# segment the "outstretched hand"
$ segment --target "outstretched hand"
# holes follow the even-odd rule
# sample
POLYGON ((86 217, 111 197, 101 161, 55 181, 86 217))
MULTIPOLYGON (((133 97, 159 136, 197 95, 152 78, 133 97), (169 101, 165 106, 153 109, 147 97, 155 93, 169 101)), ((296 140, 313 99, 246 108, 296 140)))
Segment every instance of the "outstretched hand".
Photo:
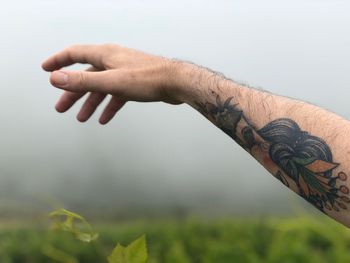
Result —
POLYGON ((99 121, 102 125, 108 123, 123 106, 128 101, 138 101, 142 102, 159 101, 174 104, 178 104, 183 103, 176 96, 176 86, 173 81, 177 63, 169 59, 157 56, 147 54, 131 49, 112 44, 107 44, 103 45, 77 45, 69 47, 47 59, 42 65, 43 69, 52 73, 50 79, 51 84, 56 87, 65 90, 56 105, 57 112, 64 112, 71 108, 74 104, 87 93, 89 94, 78 114, 77 119, 82 122, 87 121, 93 114, 102 101, 110 94, 112 97, 100 117, 99 121), (63 68, 77 63, 88 64, 91 66, 86 70, 72 71, 63 68))

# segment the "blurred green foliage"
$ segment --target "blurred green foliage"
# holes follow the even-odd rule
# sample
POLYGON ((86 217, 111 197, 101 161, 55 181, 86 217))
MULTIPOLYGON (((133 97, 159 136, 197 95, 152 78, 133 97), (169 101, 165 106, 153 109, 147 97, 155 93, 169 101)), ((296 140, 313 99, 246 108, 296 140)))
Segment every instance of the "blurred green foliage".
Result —
POLYGON ((59 209, 50 213, 49 216, 53 221, 52 229, 64 231, 74 234, 75 238, 83 242, 92 242, 98 238, 98 234, 94 232, 91 226, 84 217, 73 212, 69 211, 65 209, 59 209))
POLYGON ((47 226, 38 226, 15 224, 6 224, 0 225, 0 263, 33 263, 54 262, 44 254, 48 252, 63 253, 74 262, 87 263, 98 263, 107 262, 106 258, 117 242, 128 244, 144 233, 146 234, 149 254, 149 263, 204 263, 213 262, 218 263, 237 262, 252 263, 261 262, 276 263, 325 262, 339 263, 350 262, 350 230, 332 220, 322 217, 302 217, 294 219, 238 219, 206 220, 202 219, 170 220, 143 220, 132 222, 100 223, 94 223, 95 230, 100 233, 100 242, 83 243, 76 240, 70 233, 60 232, 47 232, 47 226), (46 244, 50 244, 49 249, 46 244))
POLYGON ((147 247, 145 236, 141 236, 141 237, 134 241, 130 244, 128 246, 124 246, 118 243, 116 247, 114 249, 111 254, 108 258, 107 257, 108 263, 146 263, 148 258, 147 247))

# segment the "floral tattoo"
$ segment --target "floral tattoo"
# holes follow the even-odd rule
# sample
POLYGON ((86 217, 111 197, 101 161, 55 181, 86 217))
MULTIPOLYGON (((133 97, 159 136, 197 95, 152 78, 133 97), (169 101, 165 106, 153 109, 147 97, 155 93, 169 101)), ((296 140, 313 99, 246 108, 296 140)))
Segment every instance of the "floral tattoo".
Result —
POLYGON ((348 176, 345 172, 339 172, 335 173, 334 170, 339 167, 339 163, 334 162, 331 150, 325 141, 302 130, 296 122, 287 118, 282 118, 274 120, 260 129, 255 128, 247 119, 239 108, 237 104, 232 103, 233 97, 231 97, 222 102, 219 95, 215 94, 215 104, 209 102, 201 103, 197 102, 196 106, 201 113, 255 157, 271 165, 273 173, 282 183, 291 188, 293 184, 298 194, 311 203, 324 213, 327 210, 339 211, 341 209, 348 209, 347 204, 350 203, 349 188, 341 183, 346 181, 348 176))

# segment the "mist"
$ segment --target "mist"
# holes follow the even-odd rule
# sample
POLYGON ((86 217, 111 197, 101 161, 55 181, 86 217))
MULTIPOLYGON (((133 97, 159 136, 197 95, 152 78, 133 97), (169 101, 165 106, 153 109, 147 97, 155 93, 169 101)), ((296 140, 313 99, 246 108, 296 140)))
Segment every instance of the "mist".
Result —
MULTIPOLYGON (((0 113, 1 126, 0 147, 0 217, 15 214, 31 214, 58 205, 114 217, 167 214, 242 215, 289 214, 301 211, 314 212, 313 208, 274 178, 233 141, 188 105, 173 106, 162 103, 128 103, 110 124, 102 126, 97 123, 97 114, 87 123, 79 123, 75 118, 81 103, 65 114, 58 114, 53 107, 61 92, 49 85, 49 75, 40 68, 41 62, 53 53, 73 44, 92 44, 115 43, 158 55, 187 60, 216 70, 235 80, 279 94, 301 99, 328 109, 346 118, 350 118, 349 96, 350 76, 349 72, 350 50, 350 1, 328 0, 260 1, 256 0, 216 1, 203 0, 177 1, 142 0, 116 1, 54 1, 34 0, 30 1, 2 1, 0 12, 1 52, 0 74, 1 78, 0 113)), ((77 70, 85 65, 75 65, 77 70)))

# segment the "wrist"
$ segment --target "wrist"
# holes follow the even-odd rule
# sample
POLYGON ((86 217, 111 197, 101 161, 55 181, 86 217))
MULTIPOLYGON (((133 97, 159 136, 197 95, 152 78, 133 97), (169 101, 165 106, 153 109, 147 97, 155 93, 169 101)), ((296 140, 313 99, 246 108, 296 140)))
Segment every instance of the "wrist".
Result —
POLYGON ((196 65, 188 62, 172 59, 174 60, 170 60, 168 74, 169 84, 168 91, 171 97, 178 101, 182 103, 186 103, 191 104, 190 102, 197 97, 203 88, 203 83, 201 83, 204 75, 203 69, 196 65))
POLYGON ((176 60, 171 60, 171 74, 169 78, 171 85, 170 91, 173 95, 174 98, 182 103, 186 103, 192 105, 196 102, 200 102, 204 99, 210 102, 212 93, 220 93, 219 90, 221 91, 226 90, 225 94, 236 94, 240 86, 233 81, 226 78, 221 74, 206 68, 188 62, 176 60))

